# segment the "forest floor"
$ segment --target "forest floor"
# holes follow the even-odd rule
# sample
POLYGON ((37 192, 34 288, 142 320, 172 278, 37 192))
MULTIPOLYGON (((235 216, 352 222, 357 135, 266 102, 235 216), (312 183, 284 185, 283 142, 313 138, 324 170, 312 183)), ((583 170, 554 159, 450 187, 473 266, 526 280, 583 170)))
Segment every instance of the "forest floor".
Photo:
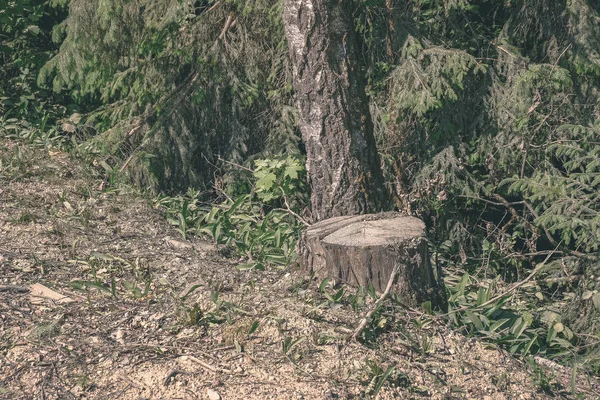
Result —
POLYGON ((0 399, 322 399, 377 398, 491 399, 600 398, 600 383, 596 379, 544 359, 530 362, 514 357, 494 345, 449 329, 442 318, 392 309, 384 325, 397 328, 384 330, 370 343, 345 342, 368 308, 354 310, 351 301, 327 302, 317 286, 298 270, 237 271, 235 260, 211 243, 195 237, 185 242, 148 199, 128 187, 110 188, 97 174, 67 154, 0 139, 0 399))

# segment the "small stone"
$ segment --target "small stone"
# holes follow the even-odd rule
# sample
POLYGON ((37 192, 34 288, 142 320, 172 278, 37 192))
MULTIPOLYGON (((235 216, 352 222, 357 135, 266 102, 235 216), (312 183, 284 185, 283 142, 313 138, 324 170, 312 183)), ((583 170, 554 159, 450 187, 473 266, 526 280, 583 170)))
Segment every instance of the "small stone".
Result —
POLYGON ((221 398, 221 397, 218 392, 215 391, 209 388, 207 388, 207 394, 210 400, 220 400, 221 398))
POLYGON ((121 329, 119 329, 111 335, 115 341, 116 341, 121 344, 123 344, 125 343, 124 339, 125 335, 125 332, 121 329))

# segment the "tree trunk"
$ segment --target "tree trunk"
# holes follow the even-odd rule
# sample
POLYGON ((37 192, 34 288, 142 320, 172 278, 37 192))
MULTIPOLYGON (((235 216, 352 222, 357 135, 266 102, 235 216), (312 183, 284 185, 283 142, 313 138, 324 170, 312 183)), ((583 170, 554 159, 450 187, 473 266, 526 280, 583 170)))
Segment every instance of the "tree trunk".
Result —
POLYGON ((315 219, 320 220, 334 216, 361 214, 386 210, 389 206, 389 196, 385 188, 373 133, 373 126, 361 71, 357 42, 352 20, 352 0, 284 0, 284 24, 293 66, 294 88, 301 119, 300 128, 307 153, 307 172, 311 189, 311 205, 315 219))
POLYGON ((342 283, 367 287, 372 284, 376 291, 383 291, 386 287, 393 270, 399 267, 397 287, 394 292, 406 305, 415 306, 430 300, 434 306, 446 309, 445 289, 438 271, 434 270, 430 263, 424 225, 421 220, 396 213, 379 213, 381 214, 337 217, 321 221, 311 226, 304 234, 300 245, 301 263, 306 270, 321 279, 328 277, 342 283))

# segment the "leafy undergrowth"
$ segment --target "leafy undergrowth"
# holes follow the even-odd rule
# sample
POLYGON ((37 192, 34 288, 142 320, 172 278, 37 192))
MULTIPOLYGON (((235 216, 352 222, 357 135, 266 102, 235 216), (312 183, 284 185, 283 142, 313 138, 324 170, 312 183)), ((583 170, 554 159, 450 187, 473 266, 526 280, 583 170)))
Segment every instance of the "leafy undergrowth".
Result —
POLYGON ((392 298, 379 309, 360 342, 345 342, 376 298, 375 293, 313 281, 297 270, 264 264, 264 270, 235 267, 259 262, 276 250, 255 251, 249 248, 244 258, 225 258, 227 246, 248 249, 236 238, 214 245, 190 235, 183 241, 180 224, 174 227, 150 201, 126 186, 111 185, 105 178, 105 169, 87 170, 65 153, 0 138, 0 399, 118 398, 122 399, 189 398, 257 399, 396 398, 483 399, 598 398, 600 386, 594 378, 542 358, 518 359, 491 343, 449 328, 446 320, 401 307, 392 298))
POLYGON ((220 190, 223 201, 214 201, 208 205, 200 201, 200 192, 191 189, 184 195, 174 197, 160 196, 155 203, 164 211, 171 224, 176 227, 182 238, 186 241, 188 234, 197 235, 204 235, 223 246, 222 251, 239 255, 244 262, 237 265, 239 270, 264 270, 266 266, 286 267, 294 261, 295 247, 303 226, 308 224, 299 214, 306 192, 303 167, 299 159, 292 157, 281 159, 256 160, 254 170, 242 167, 249 185, 237 190, 235 197, 229 196, 224 190, 220 190))

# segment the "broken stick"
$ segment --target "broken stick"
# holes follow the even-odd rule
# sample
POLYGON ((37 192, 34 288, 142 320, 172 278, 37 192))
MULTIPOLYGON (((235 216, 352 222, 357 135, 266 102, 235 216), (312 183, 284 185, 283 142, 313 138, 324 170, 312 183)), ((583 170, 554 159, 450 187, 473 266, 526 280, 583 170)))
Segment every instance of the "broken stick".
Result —
POLYGON ((368 322, 372 317, 378 308, 381 303, 388 297, 394 282, 396 276, 400 270, 400 266, 396 265, 393 270, 391 274, 385 290, 383 294, 376 300, 372 307, 362 319, 358 326, 351 335, 348 336, 347 343, 357 339, 358 335, 360 335, 366 326, 368 322))

